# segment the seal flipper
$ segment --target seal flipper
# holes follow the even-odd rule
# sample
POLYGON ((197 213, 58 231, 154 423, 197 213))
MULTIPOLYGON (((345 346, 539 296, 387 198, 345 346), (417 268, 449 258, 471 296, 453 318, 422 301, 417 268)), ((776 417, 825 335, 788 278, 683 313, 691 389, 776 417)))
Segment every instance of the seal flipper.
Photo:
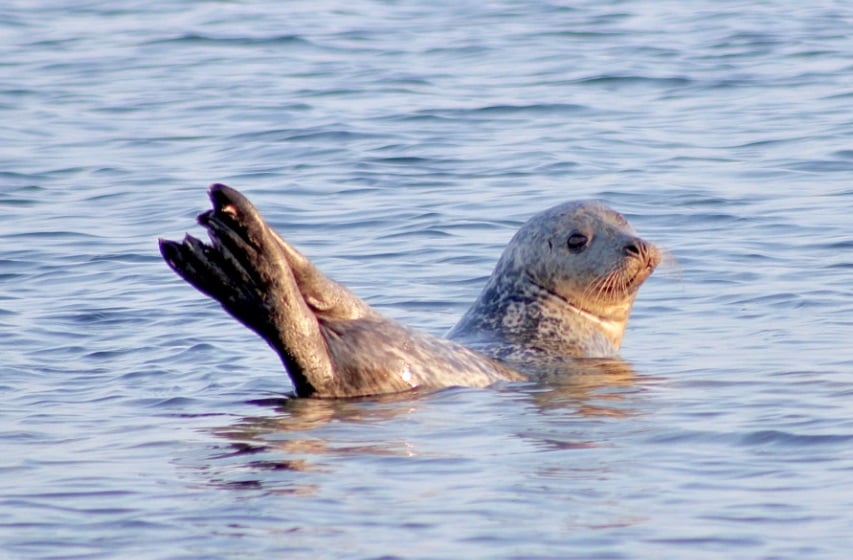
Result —
MULTIPOLYGON (((260 214, 246 197, 234 189, 222 184, 214 184, 211 188, 211 196, 214 206, 213 210, 200 215, 200 223, 209 229, 213 226, 225 242, 223 249, 231 249, 231 260, 237 260, 236 255, 254 254, 261 246, 267 254, 266 259, 275 258, 275 269, 269 275, 274 279, 286 269, 290 272, 301 297, 318 319, 341 321, 352 320, 377 315, 368 305, 344 286, 324 275, 311 261, 296 249, 264 221, 260 214), (240 242, 244 237, 251 245, 240 242)), ((249 270, 262 270, 260 262, 252 262, 249 270)))
POLYGON ((214 210, 200 214, 198 222, 208 230, 212 245, 208 246, 188 235, 182 244, 160 239, 161 253, 170 267, 190 284, 219 302, 225 310, 267 341, 280 356, 294 384, 296 393, 301 396, 334 395, 336 375, 318 320, 302 296, 279 240, 249 201, 234 189, 219 184, 211 186, 210 195, 214 210))
POLYGON ((292 246, 274 230, 270 228, 269 233, 276 240, 292 271, 303 297, 312 310, 324 319, 351 320, 373 315, 373 311, 367 304, 342 285, 324 275, 311 261, 292 246))

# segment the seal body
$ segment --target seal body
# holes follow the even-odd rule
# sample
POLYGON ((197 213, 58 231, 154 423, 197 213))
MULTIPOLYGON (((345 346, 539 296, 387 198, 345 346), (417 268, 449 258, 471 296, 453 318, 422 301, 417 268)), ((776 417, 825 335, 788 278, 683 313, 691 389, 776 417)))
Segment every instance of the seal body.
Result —
POLYGON ((218 183, 209 190, 213 209, 199 215, 198 222, 209 231, 210 244, 188 235, 181 243, 160 239, 160 250, 168 265, 193 286, 219 302, 225 310, 262 337, 279 354, 299 396, 349 397, 453 386, 485 386, 500 381, 515 381, 552 374, 573 359, 613 355, 618 348, 636 291, 661 258, 654 247, 636 237, 622 217, 600 203, 575 203, 558 206, 531 219, 513 238, 476 303, 445 339, 413 329, 378 313, 343 286, 323 275, 311 262, 271 228, 243 194, 218 183))

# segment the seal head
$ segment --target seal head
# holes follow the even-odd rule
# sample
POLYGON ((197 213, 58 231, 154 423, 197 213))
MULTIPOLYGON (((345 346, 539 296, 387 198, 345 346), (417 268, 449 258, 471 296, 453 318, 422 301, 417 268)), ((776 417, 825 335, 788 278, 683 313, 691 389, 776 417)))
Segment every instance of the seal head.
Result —
POLYGON ((497 359, 527 369, 544 359, 551 361, 553 357, 570 358, 612 357, 619 349, 634 300, 639 289, 661 260, 660 251, 653 245, 639 238, 625 219, 618 213, 596 200, 561 204, 534 216, 513 236, 478 299, 451 331, 448 336, 497 359))

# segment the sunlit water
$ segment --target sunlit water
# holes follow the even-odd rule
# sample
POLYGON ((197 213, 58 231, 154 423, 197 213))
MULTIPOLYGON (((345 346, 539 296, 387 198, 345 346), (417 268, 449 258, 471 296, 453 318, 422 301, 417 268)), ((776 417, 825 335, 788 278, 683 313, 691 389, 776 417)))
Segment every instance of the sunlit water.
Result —
POLYGON ((853 548, 853 231, 853 12, 846 2, 588 2, 563 6, 548 2, 84 2, 12 0, 0 6, 0 552, 2 558, 847 558, 853 548), (179 238, 206 204, 205 187, 217 180, 246 191, 273 224, 326 271, 390 315, 433 332, 444 333, 472 301, 512 232, 531 214, 568 199, 601 198, 625 214, 641 234, 665 247, 671 256, 640 292, 622 353, 634 372, 580 378, 561 386, 514 385, 355 401, 285 401, 290 385, 274 354, 256 337, 171 273, 156 253, 157 236, 179 238))

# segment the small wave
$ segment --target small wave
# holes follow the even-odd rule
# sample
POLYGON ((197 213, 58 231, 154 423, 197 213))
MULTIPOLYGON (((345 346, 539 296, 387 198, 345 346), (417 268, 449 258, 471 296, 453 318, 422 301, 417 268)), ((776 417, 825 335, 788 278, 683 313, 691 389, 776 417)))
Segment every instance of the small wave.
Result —
POLYGON ((745 435, 740 438, 740 444, 746 446, 761 446, 774 445, 796 447, 803 447, 831 445, 848 445, 853 439, 853 434, 796 434, 788 432, 776 430, 760 430, 745 435))
POLYGON ((299 35, 291 34, 277 35, 266 37, 229 37, 223 36, 219 37, 194 33, 189 33, 183 35, 146 41, 143 45, 186 44, 212 46, 234 46, 283 45, 311 45, 312 43, 299 35))
POLYGON ((475 107, 453 108, 441 108, 421 110, 407 115, 396 115, 387 118, 397 120, 422 120, 426 119, 449 120, 456 120, 468 118, 492 118, 498 116, 509 116, 528 117, 540 115, 549 116, 564 114, 575 114, 591 110, 588 106, 580 104, 562 103, 542 103, 540 104, 500 104, 475 107))
POLYGON ((610 75, 604 74, 575 80, 575 83, 584 84, 597 84, 627 86, 633 86, 646 84, 656 86, 685 86, 693 84, 694 80, 682 76, 656 77, 636 75, 610 75))

